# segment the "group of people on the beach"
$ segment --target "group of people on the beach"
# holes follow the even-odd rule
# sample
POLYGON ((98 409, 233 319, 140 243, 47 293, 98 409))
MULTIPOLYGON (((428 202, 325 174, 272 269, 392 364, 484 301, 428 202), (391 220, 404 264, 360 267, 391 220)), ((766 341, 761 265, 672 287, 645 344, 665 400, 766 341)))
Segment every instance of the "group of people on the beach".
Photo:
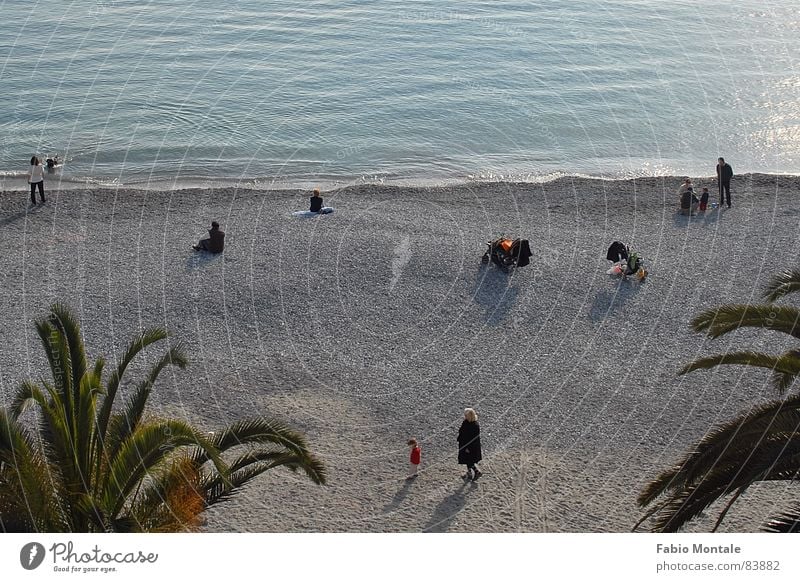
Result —
MULTIPOLYGON (((201 240, 191 248, 197 251, 205 251, 214 254, 222 253, 224 249, 224 244, 225 234, 220 228, 219 222, 213 221, 209 233, 209 237, 201 240)), ((326 213, 331 210, 323 207, 323 198, 321 197, 319 189, 314 189, 310 201, 310 212, 315 213, 326 213)))
MULTIPOLYGON (((475 482, 481 477, 482 473, 476 464, 482 460, 480 430, 477 414, 473 408, 465 408, 464 417, 457 436, 458 448, 458 463, 466 466, 465 480, 475 482)), ((699 199, 696 194, 691 179, 687 177, 679 189, 681 213, 691 215, 699 207, 699 211, 706 211, 709 199, 709 188, 704 186, 699 199)), ((217 221, 212 221, 208 238, 200 240, 193 248, 198 251, 206 251, 214 254, 223 253, 225 236, 217 221)), ((720 207, 725 203, 731 208, 730 182, 733 175, 731 166, 720 156, 716 169, 720 199, 720 207)), ((31 189, 31 203, 36 204, 35 193, 38 188, 42 204, 45 202, 44 191, 44 169, 38 157, 32 156, 31 167, 28 179, 31 189)), ((408 481, 418 478, 421 461, 421 446, 415 437, 408 440, 410 449, 408 481)), ((310 199, 310 213, 324 213, 323 199, 319 190, 315 189, 310 199)), ((57 157, 47 158, 47 167, 51 169, 59 163, 57 157)))
MULTIPOLYGON (((704 213, 707 209, 709 201, 709 191, 708 187, 703 187, 699 200, 695 192, 695 188, 690 178, 686 177, 679 188, 678 192, 680 208, 680 213, 686 215, 693 215, 698 210, 704 213)), ((733 174, 732 168, 730 164, 726 163, 723 157, 719 157, 716 169, 717 180, 719 189, 719 207, 721 208, 726 204, 727 208, 731 208, 731 200, 730 185, 733 174)))

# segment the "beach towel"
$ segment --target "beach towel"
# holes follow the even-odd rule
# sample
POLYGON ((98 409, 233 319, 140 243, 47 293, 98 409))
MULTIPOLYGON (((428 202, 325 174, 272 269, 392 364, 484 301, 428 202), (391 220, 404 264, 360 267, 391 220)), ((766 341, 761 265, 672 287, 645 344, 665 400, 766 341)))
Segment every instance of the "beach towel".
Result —
POLYGON ((321 215, 330 214, 334 212, 334 207, 324 207, 318 212, 312 212, 309 210, 292 212, 293 216, 302 217, 312 217, 321 215))

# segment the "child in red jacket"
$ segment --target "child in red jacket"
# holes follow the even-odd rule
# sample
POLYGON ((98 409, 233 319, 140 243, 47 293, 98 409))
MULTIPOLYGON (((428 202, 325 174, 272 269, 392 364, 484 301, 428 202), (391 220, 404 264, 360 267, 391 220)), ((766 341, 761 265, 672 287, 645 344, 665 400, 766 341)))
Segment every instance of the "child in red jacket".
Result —
POLYGON ((407 442, 411 449, 410 454, 410 467, 407 479, 411 480, 418 476, 418 469, 421 462, 421 449, 416 439, 412 438, 407 442))

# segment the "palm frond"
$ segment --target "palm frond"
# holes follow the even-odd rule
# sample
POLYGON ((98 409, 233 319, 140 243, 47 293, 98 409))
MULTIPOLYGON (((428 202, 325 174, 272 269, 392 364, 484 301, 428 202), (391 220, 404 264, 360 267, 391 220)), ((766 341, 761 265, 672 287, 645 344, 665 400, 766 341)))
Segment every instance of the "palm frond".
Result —
MULTIPOLYGON (((745 489, 757 481, 794 479, 800 471, 800 414, 796 409, 778 410, 773 423, 762 428, 760 434, 745 429, 746 435, 736 434, 727 444, 716 459, 690 459, 672 475, 671 480, 659 484, 660 492, 667 494, 668 500, 656 513, 653 520, 655 531, 675 531, 702 512, 706 507, 735 490, 745 489)), ((655 497, 655 483, 650 483, 649 500, 644 498, 645 492, 640 497, 640 501, 651 502, 655 497)))
POLYGON ((749 351, 736 352, 711 356, 696 360, 687 365, 679 371, 679 376, 700 369, 709 369, 721 365, 741 365, 764 368, 773 372, 773 383, 780 394, 784 393, 800 373, 800 352, 792 350, 779 356, 749 351))
POLYGON ((237 489, 269 469, 280 467, 303 472, 313 483, 324 484, 327 476, 322 461, 309 452, 304 436, 279 422, 262 419, 236 422, 211 439, 187 423, 176 420, 145 420, 144 411, 150 393, 165 366, 185 367, 188 361, 180 343, 170 348, 152 367, 120 411, 114 403, 125 372, 141 350, 167 337, 166 331, 155 327, 139 334, 127 348, 103 388, 104 359, 99 358, 89 367, 78 321, 64 304, 55 304, 47 317, 34 322, 54 381, 22 382, 7 409, 0 409, 0 531, 88 532, 93 531, 192 531, 199 528, 200 516, 211 500, 228 499, 237 489), (38 439, 17 420, 30 408, 37 412, 32 428, 38 430, 38 439), (238 448, 233 473, 222 458, 222 452, 238 448))
POLYGON ((29 457, 33 448, 33 440, 27 432, 8 411, 4 409, 0 409, 0 461, 4 464, 16 465, 18 457, 29 457))
POLYGON ((764 298, 768 301, 773 302, 791 293, 800 291, 800 270, 787 270, 774 276, 767 285, 764 292, 764 298))
MULTIPOLYGON (((76 392, 87 367, 87 361, 79 324, 67 306, 59 302, 51 306, 48 319, 52 327, 58 330, 66 345, 71 379, 70 384, 76 392)), ((74 394, 73 400, 77 399, 74 394)))
POLYGON ((186 456, 180 456, 171 461, 164 469, 151 475, 151 479, 143 484, 141 492, 137 495, 135 501, 124 511, 131 521, 135 521, 143 531, 164 532, 194 531, 200 526, 200 514, 207 508, 201 486, 201 475, 195 464, 186 456))
POLYGON ((151 345, 168 337, 167 331, 162 328, 150 328, 137 335, 130 343, 107 383, 106 390, 106 396, 98 416, 98 434, 101 439, 105 437, 106 431, 118 388, 127 368, 140 351, 151 345))
POLYGON ((800 533, 800 508, 796 504, 789 509, 774 516, 762 525, 762 531, 774 533, 800 533))
POLYGON ((63 531, 67 522, 58 502, 59 487, 43 489, 42 485, 50 481, 51 477, 48 473, 48 466, 38 453, 31 435, 5 409, 0 409, 0 511, 3 515, 4 528, 38 528, 42 531, 63 531))
MULTIPOLYGON (((308 447, 304 436, 281 422, 272 419, 262 418, 237 421, 215 434, 211 441, 218 451, 224 452, 235 447, 250 444, 273 444, 284 448, 297 454, 304 454, 308 453, 308 447)), ((208 459, 201 450, 197 450, 194 459, 200 465, 204 464, 208 459)))
POLYGON ((8 408, 9 413, 13 419, 17 419, 28 409, 34 404, 38 404, 42 408, 50 408, 47 394, 38 386, 32 382, 28 381, 23 381, 18 389, 15 393, 8 408))
POLYGON ((321 460, 312 454, 300 455, 284 451, 256 450, 244 453, 230 464, 230 478, 231 487, 226 487, 223 479, 217 474, 209 474, 203 482, 202 487, 205 492, 206 500, 209 505, 228 499, 235 493, 237 489, 264 472, 279 467, 285 467, 294 472, 301 470, 307 475, 312 482, 318 485, 325 485, 327 481, 327 472, 321 460))
POLYGON ((148 399, 161 371, 168 365, 175 365, 182 369, 189 363, 184 353, 182 343, 170 348, 151 369, 146 379, 139 383, 126 404, 123 412, 114 416, 113 423, 109 428, 105 442, 110 457, 114 457, 119 447, 124 440, 137 429, 143 416, 148 399))
MULTIPOLYGON (((71 383, 71 375, 68 346, 59 330, 51 325, 48 319, 35 322, 36 329, 45 350, 53 379, 53 386, 58 396, 54 401, 54 405, 63 407, 65 418, 70 419, 74 409, 73 397, 71 383)), ((67 423, 70 428, 72 423, 67 423)))
POLYGON ((94 466, 94 458, 95 450, 91 445, 96 441, 94 433, 96 428, 96 403, 98 394, 102 391, 101 377, 95 375, 93 370, 84 374, 80 381, 76 406, 75 433, 75 442, 82 445, 75 448, 74 455, 77 461, 78 472, 84 480, 83 489, 89 491, 94 466))
MULTIPOLYGON (((800 371, 796 372, 788 371, 779 371, 775 370, 773 374, 773 382, 779 394, 784 395, 800 374, 800 371)), ((797 364, 800 368, 800 351, 794 350, 784 355, 791 356, 793 362, 792 367, 797 364)))
POLYGON ((719 308, 705 311, 693 319, 690 325, 695 331, 702 332, 712 338, 716 338, 740 328, 761 328, 786 333, 800 340, 800 310, 793 307, 770 304, 760 305, 733 304, 735 305, 724 305, 719 308))
MULTIPOLYGON (((786 480, 789 475, 796 476, 800 467, 800 438, 794 437, 787 439, 765 439, 740 463, 735 459, 731 459, 716 466, 694 484, 673 491, 667 502, 655 515, 653 521, 653 531, 675 532, 719 499, 733 493, 732 503, 739 494, 757 481, 774 480, 786 480)), ((730 502, 725 508, 717 521, 717 526, 729 509, 730 502)))
POLYGON ((142 425, 124 441, 117 455, 112 459, 103 493, 107 505, 113 506, 111 516, 115 517, 122 508, 128 496, 147 474, 172 453, 183 447, 195 446, 204 450, 219 472, 226 477, 228 473, 227 468, 213 444, 203 435, 185 422, 174 420, 163 420, 147 425, 142 425))
POLYGON ((691 447, 689 451, 676 466, 663 472, 644 487, 637 500, 640 506, 649 505, 659 496, 669 489, 687 488, 694 485, 724 459, 731 458, 737 463, 746 458, 767 434, 793 433, 800 422, 800 394, 781 401, 771 402, 739 416, 712 429, 697 443, 691 447))

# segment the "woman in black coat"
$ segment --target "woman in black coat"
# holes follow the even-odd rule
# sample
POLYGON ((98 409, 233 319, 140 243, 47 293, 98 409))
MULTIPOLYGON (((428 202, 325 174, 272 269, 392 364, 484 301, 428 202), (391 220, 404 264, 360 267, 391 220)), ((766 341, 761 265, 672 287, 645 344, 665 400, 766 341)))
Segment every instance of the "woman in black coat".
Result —
POLYGON ((464 414, 465 418, 459 430, 458 437, 459 450, 458 455, 458 463, 467 465, 467 473, 463 477, 467 480, 477 481, 482 474, 476 465, 482 460, 480 436, 480 428, 477 419, 477 413, 471 408, 466 408, 464 414))

